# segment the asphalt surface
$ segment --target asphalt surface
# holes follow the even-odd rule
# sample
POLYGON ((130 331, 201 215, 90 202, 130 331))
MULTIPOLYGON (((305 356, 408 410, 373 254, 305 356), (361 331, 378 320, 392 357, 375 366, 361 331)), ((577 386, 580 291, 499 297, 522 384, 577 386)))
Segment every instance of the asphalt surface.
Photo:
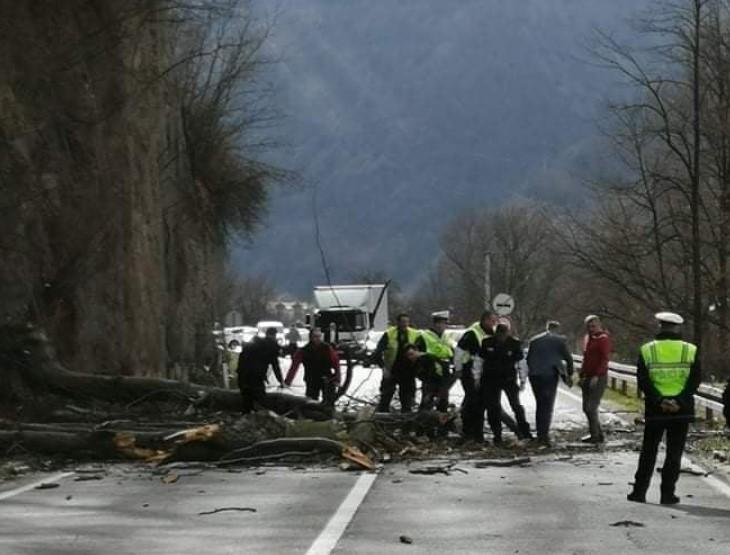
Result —
MULTIPOLYGON (((725 554, 730 552, 730 488, 711 478, 682 474, 678 490, 683 502, 675 507, 658 506, 658 479, 653 483, 646 506, 625 501, 638 454, 613 446, 606 450, 596 449, 534 453, 526 466, 476 468, 478 457, 385 465, 374 478, 330 468, 268 467, 232 472, 221 470, 179 470, 175 483, 164 483, 162 475, 143 465, 70 468, 68 475, 38 475, 0 486, 0 555, 132 554, 353 553, 677 553, 725 554), (420 475, 409 472, 420 467, 447 464, 456 464, 449 474, 420 475), (33 489, 41 481, 59 484, 52 489, 33 489), (211 514, 199 514, 227 508, 232 509, 211 514)), ((563 431, 585 428, 574 391, 559 395, 555 427, 563 431)), ((377 391, 377 372, 358 390, 358 396, 368 396, 377 391)), ((531 418, 533 412, 531 395, 526 391, 523 398, 531 418)), ((359 368, 355 386, 367 376, 368 370, 359 368)), ((618 422, 615 416, 604 413, 604 420, 618 422)))

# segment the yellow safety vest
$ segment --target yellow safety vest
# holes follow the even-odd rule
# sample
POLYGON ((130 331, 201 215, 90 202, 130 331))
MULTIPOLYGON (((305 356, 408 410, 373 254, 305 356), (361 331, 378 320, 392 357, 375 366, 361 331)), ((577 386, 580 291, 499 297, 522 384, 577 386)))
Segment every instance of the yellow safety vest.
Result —
MULTIPOLYGON (((385 332, 388 339, 388 343, 383 355, 384 366, 388 369, 392 368, 395 361, 398 349, 398 329, 396 326, 392 326, 385 332)), ((409 326, 406 331, 407 341, 408 344, 414 344, 420 335, 419 331, 409 326)))
POLYGON ((445 335, 439 336, 436 333, 429 329, 422 332, 421 336, 423 337, 426 347, 426 352, 433 355, 440 360, 450 360, 453 356, 453 349, 448 339, 445 335))
POLYGON ((650 380, 660 395, 667 397, 675 396, 683 391, 690 376, 691 367, 695 360, 697 347, 691 343, 680 340, 672 340, 665 339, 648 342, 641 347, 641 355, 647 367, 650 380))
MULTIPOLYGON (((478 344, 480 347, 483 341, 488 335, 484 330, 480 324, 480 322, 475 322, 469 327, 465 333, 474 332, 478 342, 478 344)), ((471 361, 473 357, 472 354, 465 350, 462 359, 462 363, 466 364, 471 361)))

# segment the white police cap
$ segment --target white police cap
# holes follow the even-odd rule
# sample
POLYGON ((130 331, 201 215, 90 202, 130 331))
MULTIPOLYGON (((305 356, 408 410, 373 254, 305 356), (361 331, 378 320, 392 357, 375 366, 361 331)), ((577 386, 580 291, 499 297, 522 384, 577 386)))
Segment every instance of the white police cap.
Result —
POLYGON ((434 321, 447 321, 449 320, 450 312, 447 310, 443 311, 432 312, 431 316, 433 320, 434 321))
POLYGON ((682 316, 678 314, 670 312, 660 312, 655 315, 656 320, 659 322, 667 323, 676 325, 680 325, 684 323, 684 320, 682 316))

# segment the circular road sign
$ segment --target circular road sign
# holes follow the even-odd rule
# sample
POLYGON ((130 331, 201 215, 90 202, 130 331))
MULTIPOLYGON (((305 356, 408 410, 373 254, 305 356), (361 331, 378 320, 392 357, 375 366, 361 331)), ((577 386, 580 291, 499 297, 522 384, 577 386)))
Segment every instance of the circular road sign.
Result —
POLYGON ((494 298, 492 302, 492 306, 494 310, 497 314, 501 316, 505 316, 509 315, 513 312, 515 305, 513 297, 508 294, 504 293, 498 293, 494 298))

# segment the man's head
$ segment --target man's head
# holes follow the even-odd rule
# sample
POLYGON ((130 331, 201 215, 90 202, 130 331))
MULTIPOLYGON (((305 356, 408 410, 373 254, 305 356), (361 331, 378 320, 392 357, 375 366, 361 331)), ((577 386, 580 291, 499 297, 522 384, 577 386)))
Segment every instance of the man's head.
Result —
POLYGON ((269 339, 273 339, 276 340, 278 332, 277 328, 273 327, 270 327, 266 329, 265 333, 265 337, 269 339))
POLYGON ((291 324, 290 329, 290 330, 295 331, 296 331, 297 327, 295 324, 291 324))
POLYGON ((447 311, 442 311, 438 312, 434 312, 432 315, 432 327, 437 333, 442 334, 446 329, 448 324, 449 316, 447 311))
POLYGON ((509 335, 509 328, 505 323, 501 323, 496 326, 495 331, 495 337, 499 342, 506 340, 509 335))
POLYGON ((411 362, 415 362, 418 358, 420 354, 416 346, 412 344, 408 344, 405 348, 405 355, 407 359, 411 362))
POLYGON ((316 327, 311 330, 310 335, 310 342, 314 343, 316 345, 321 343, 322 341, 323 336, 322 331, 320 328, 316 327))
POLYGON ((553 320, 551 320, 546 323, 546 330, 550 333, 557 333, 561 326, 560 322, 553 320))
POLYGON ((410 325, 410 320, 409 315, 405 313, 402 313, 397 316, 397 327, 402 330, 406 330, 410 325))
POLYGON ((480 318, 480 323, 481 327, 485 330, 494 330, 498 323, 498 315, 494 312, 490 310, 485 310, 482 314, 480 318))
POLYGON ((586 329, 589 334, 593 334, 602 331, 602 324, 600 318, 596 315, 589 315, 584 319, 584 323, 586 327, 586 329))
POLYGON ((661 332, 675 333, 679 333, 681 326, 684 322, 683 316, 676 313, 668 312, 661 312, 654 315, 657 321, 661 332))
POLYGON ((230 349, 234 349, 239 347, 240 345, 239 341, 238 341, 235 339, 234 339, 229 342, 228 347, 230 349))

